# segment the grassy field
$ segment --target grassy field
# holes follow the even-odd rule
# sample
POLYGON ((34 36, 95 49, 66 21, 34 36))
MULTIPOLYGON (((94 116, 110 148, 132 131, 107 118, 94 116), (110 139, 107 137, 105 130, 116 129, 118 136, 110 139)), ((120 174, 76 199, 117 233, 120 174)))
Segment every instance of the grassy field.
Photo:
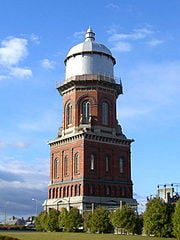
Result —
MULTIPOLYGON (((56 232, 50 233, 32 232, 0 232, 0 235, 3 235, 15 237, 20 239, 21 240, 119 240, 161 240, 162 238, 149 237, 139 236, 123 236, 111 234, 98 234, 78 233, 66 233, 56 232)), ((166 240, 171 240, 167 238, 166 238, 166 240)))

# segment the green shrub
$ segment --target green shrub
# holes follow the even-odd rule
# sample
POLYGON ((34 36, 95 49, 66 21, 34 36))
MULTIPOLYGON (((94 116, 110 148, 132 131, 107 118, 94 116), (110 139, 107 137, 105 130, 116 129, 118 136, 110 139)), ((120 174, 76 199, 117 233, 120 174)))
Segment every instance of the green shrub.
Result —
POLYGON ((7 236, 1 236, 0 234, 0 240, 19 240, 19 239, 7 236))

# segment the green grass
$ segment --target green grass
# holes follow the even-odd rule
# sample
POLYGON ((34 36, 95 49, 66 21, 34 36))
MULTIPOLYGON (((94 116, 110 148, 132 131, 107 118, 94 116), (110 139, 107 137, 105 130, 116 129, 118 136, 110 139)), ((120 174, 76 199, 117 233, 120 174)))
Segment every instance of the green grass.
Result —
MULTIPOLYGON (((70 233, 52 232, 47 233, 39 232, 0 232, 0 235, 4 235, 13 237, 17 238, 21 240, 161 240, 162 238, 149 237, 139 236, 123 236, 111 234, 98 234, 78 233, 70 233)), ((168 240, 168 238, 164 239, 167 240, 168 240)))

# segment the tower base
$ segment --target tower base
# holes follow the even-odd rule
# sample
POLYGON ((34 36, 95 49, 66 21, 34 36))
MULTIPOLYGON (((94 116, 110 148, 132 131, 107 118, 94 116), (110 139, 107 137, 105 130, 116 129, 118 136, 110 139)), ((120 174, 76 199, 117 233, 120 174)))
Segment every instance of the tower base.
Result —
POLYGON ((66 208, 69 212, 70 208, 74 207, 78 209, 81 214, 85 211, 92 211, 93 213, 94 208, 101 206, 106 208, 111 211, 112 211, 122 206, 122 204, 126 204, 132 208, 136 211, 137 209, 137 205, 138 205, 136 200, 131 198, 122 198, 106 197, 86 196, 78 196, 74 197, 68 197, 52 199, 45 200, 44 204, 43 202, 44 211, 49 211, 49 209, 53 208, 59 211, 63 208, 66 208))

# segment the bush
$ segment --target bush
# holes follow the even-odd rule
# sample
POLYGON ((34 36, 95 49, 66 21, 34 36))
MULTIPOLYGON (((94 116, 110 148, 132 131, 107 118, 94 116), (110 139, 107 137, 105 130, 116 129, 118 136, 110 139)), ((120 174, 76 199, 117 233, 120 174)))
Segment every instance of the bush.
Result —
POLYGON ((111 217, 110 215, 111 221, 113 226, 118 230, 120 229, 122 233, 123 233, 140 234, 142 233, 142 225, 143 225, 142 221, 142 217, 140 217, 135 213, 133 209, 132 209, 126 205, 125 205, 115 211, 116 212, 111 213, 111 217))
POLYGON ((81 226, 83 225, 83 221, 82 216, 79 212, 77 208, 71 208, 69 212, 68 213, 67 209, 62 209, 60 214, 59 217, 59 227, 63 229, 65 231, 71 232, 74 231, 78 231, 81 226))
POLYGON ((52 208, 52 209, 49 210, 47 221, 47 230, 52 232, 54 231, 58 231, 59 229, 58 219, 59 215, 59 211, 56 210, 52 208))
POLYGON ((173 232, 177 239, 180 239, 180 200, 178 200, 176 204, 175 211, 173 217, 173 232))
POLYGON ((96 208, 92 214, 91 212, 88 216, 87 214, 86 224, 86 228, 87 228, 93 233, 105 233, 112 232, 113 227, 112 226, 110 222, 109 215, 109 211, 106 209, 102 207, 98 207, 100 208, 96 208))
POLYGON ((158 198, 153 198, 155 199, 151 199, 147 204, 147 207, 145 212, 144 215, 144 225, 145 231, 147 235, 153 235, 157 237, 168 237, 172 236, 172 221, 173 207, 170 205, 164 202, 162 199, 158 198))
POLYGON ((19 240, 19 239, 7 236, 0 236, 0 240, 19 240))
POLYGON ((36 217, 35 221, 36 231, 47 231, 48 226, 47 228, 48 215, 47 212, 44 211, 42 212, 36 217))

